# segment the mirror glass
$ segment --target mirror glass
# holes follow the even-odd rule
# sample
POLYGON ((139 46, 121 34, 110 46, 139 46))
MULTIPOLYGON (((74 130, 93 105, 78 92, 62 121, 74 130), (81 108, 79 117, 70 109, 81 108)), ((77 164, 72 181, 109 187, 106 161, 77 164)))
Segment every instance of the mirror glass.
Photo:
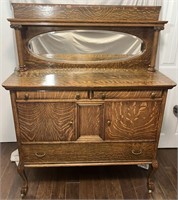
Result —
POLYGON ((41 58, 42 59, 49 60, 55 62, 79 63, 111 61, 130 59, 131 58, 143 54, 143 41, 139 38, 133 35, 128 34, 120 32, 103 30, 65 30, 63 31, 58 31, 45 33, 34 37, 28 42, 28 46, 29 50, 33 55, 41 58))

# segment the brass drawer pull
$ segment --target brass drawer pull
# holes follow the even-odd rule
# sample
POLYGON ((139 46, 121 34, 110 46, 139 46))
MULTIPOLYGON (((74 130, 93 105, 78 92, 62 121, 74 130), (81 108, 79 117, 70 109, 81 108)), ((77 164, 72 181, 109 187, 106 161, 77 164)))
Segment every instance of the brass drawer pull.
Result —
POLYGON ((142 150, 141 149, 139 150, 135 151, 137 150, 133 150, 131 151, 133 155, 141 155, 142 154, 142 150))
POLYGON ((43 158, 46 154, 47 153, 35 153, 35 156, 39 158, 43 158))
POLYGON ((156 93, 154 92, 151 93, 151 97, 153 100, 156 96, 156 93))
POLYGON ((75 98, 78 100, 80 99, 80 94, 76 94, 75 98))
POLYGON ((104 94, 102 94, 102 99, 105 100, 106 99, 106 95, 104 94))
POLYGON ((27 92, 24 96, 24 99, 27 100, 29 99, 29 94, 27 92))

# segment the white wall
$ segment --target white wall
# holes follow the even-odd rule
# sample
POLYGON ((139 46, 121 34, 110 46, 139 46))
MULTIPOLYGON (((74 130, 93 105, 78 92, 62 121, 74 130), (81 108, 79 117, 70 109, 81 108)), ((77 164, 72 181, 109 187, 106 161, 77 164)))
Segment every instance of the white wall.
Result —
MULTIPOLYGON (((177 12, 178 8, 178 0, 165 0, 163 1, 162 14, 162 19, 168 21, 168 23, 165 28, 165 30, 161 32, 160 48, 159 53, 159 70, 166 75, 176 82, 178 85, 178 16, 177 12)), ((159 146, 162 147, 178 147, 178 118, 175 117, 173 113, 173 109, 174 105, 178 105, 178 86, 175 87, 175 88, 169 91, 166 106, 162 129, 161 134, 159 146)))
MULTIPOLYGON (((0 83, 2 84, 3 81, 13 72, 16 65, 16 60, 14 44, 14 39, 13 30, 9 27, 9 23, 6 19, 12 16, 11 11, 10 5, 8 0, 0 0, 0 83)), ((14 125, 12 115, 9 92, 7 91, 1 86, 0 89, 0 140, 1 142, 14 141, 16 140, 15 137, 14 125)))

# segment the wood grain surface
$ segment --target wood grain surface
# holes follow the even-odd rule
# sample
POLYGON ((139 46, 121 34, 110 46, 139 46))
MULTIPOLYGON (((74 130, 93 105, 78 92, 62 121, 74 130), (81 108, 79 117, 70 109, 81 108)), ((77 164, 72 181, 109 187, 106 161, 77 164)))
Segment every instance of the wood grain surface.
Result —
POLYGON ((154 90, 150 91, 145 90, 141 91, 143 90, 138 91, 140 90, 122 90, 120 91, 94 91, 94 93, 93 98, 96 99, 104 99, 102 100, 109 99, 129 99, 140 98, 138 99, 147 98, 158 98, 162 97, 162 91, 160 90, 154 90))
POLYGON ((61 166, 71 166, 75 164, 79 166, 90 165, 94 164, 95 165, 111 165, 119 162, 127 164, 135 162, 151 162, 154 157, 154 152, 155 144, 150 142, 146 143, 143 142, 139 143, 134 143, 130 142, 126 143, 106 142, 105 143, 99 142, 85 142, 83 143, 79 143, 53 144, 40 144, 36 145, 28 144, 22 145, 23 161, 26 166, 35 165, 35 164, 39 166, 43 164, 50 164, 55 166, 55 164, 61 166), (40 154, 45 155, 40 158, 35 154, 40 154), (138 156, 137 154, 138 151, 138 156))
POLYGON ((140 140, 149 139, 156 140, 157 131, 158 125, 158 121, 160 113, 161 107, 161 101, 127 101, 129 102, 126 101, 122 102, 117 102, 107 103, 106 106, 106 119, 110 121, 110 124, 106 125, 106 129, 105 138, 107 140, 124 140, 142 139, 140 140))
POLYGON ((66 70, 64 69, 52 69, 48 68, 48 69, 35 70, 31 70, 24 72, 16 72, 11 75, 2 85, 7 89, 18 89, 22 90, 41 89, 45 89, 70 90, 94 89, 101 90, 110 90, 127 89, 125 90, 132 89, 144 89, 148 90, 148 88, 157 89, 164 88, 166 89, 174 87, 176 84, 171 80, 158 71, 154 73, 144 70, 122 69, 118 70, 112 69, 113 70, 101 69, 72 69, 70 68, 66 70))
POLYGON ((18 100, 22 100, 39 99, 74 99, 72 100, 79 99, 87 99, 88 97, 88 93, 85 91, 57 91, 39 90, 37 91, 20 91, 16 92, 16 96, 18 100))
POLYGON ((78 133, 79 137, 84 136, 90 136, 97 135, 101 137, 102 139, 103 135, 104 129, 103 130, 104 114, 104 104, 98 103, 82 103, 84 104, 78 103, 78 133))
POLYGON ((97 5, 93 6, 87 5, 77 5, 43 4, 22 4, 14 3, 12 5, 14 9, 14 14, 15 18, 35 18, 33 19, 40 18, 57 18, 58 20, 65 21, 84 21, 89 22, 93 21, 104 22, 116 22, 121 20, 125 20, 126 21, 132 19, 133 21, 136 20, 143 20, 141 21, 151 20, 155 21, 158 20, 159 15, 160 7, 149 6, 134 6, 134 8, 131 6, 107 6, 97 5))
POLYGON ((18 103, 17 106, 18 113, 21 138, 21 142, 30 141, 28 142, 41 141, 65 141, 76 140, 75 127, 75 119, 74 104, 72 103, 59 103, 61 104, 53 103, 18 103))

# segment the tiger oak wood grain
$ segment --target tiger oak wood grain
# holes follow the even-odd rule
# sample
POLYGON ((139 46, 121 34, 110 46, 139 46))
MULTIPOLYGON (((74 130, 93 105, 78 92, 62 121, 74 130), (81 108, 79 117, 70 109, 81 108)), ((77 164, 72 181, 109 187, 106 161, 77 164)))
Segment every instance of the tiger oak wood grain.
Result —
MULTIPOLYGON (((150 172, 147 177, 147 187, 150 193, 154 189, 153 178, 154 172, 158 168, 157 151, 168 89, 173 88, 176 84, 158 71, 155 71, 155 65, 159 35, 167 22, 158 20, 160 7, 114 6, 59 5, 37 4, 13 4, 15 18, 9 20, 16 34, 19 65, 16 70, 2 85, 10 92, 20 160, 18 167, 18 172, 24 181, 21 190, 22 199, 28 192, 28 182, 25 172, 27 167, 93 166, 150 164, 150 172), (82 61, 69 62, 56 62, 46 59, 41 59, 28 51, 28 41, 39 34, 54 31, 63 31, 72 29, 85 30, 107 30, 127 33, 140 38, 143 42, 142 46, 143 54, 127 60, 107 61, 106 57, 101 61, 86 63, 82 61)), ((150 195, 143 194, 142 190, 146 189, 146 180, 141 187, 141 182, 125 182, 124 180, 127 175, 131 178, 131 173, 123 174, 122 169, 118 175, 119 181, 112 180, 112 185, 108 186, 108 182, 99 182, 101 173, 94 182, 90 182, 92 190, 90 194, 80 193, 80 186, 79 177, 68 173, 69 182, 56 193, 53 188, 59 188, 56 183, 47 185, 41 175, 42 185, 33 191, 37 198, 43 198, 58 197, 67 199, 84 197, 99 198, 149 198, 150 195), (98 192, 98 185, 103 189, 98 192), (108 188, 115 193, 108 192, 108 188), (52 189, 53 194, 49 194, 52 189)), ((157 177, 162 183, 158 181, 156 185, 166 190, 165 183, 175 171, 171 170, 165 174, 161 168, 161 176, 167 175, 167 177, 157 177)), ((170 192, 166 192, 165 196, 175 197, 175 187, 175 178, 169 184, 170 192)), ((87 190, 87 180, 82 187, 87 190)), ((12 193, 17 196, 13 188, 12 193)), ((5 193, 3 198, 8 198, 5 193)), ((31 191, 30 196, 34 197, 31 191)), ((91 55, 96 59, 96 55, 91 55)), ((161 190, 156 191, 161 194, 161 190)), ((51 176, 47 177, 52 180, 51 176)))
POLYGON ((36 91, 21 91, 16 92, 17 99, 29 100, 32 99, 74 99, 72 100, 77 99, 83 98, 81 99, 86 99, 88 98, 88 94, 87 92, 77 91, 53 91, 40 90, 36 91))
POLYGON ((109 70, 101 69, 97 70, 77 69, 61 70, 57 69, 51 70, 53 69, 47 69, 39 70, 31 70, 24 72, 14 72, 2 85, 7 89, 25 90, 38 89, 44 89, 71 90, 93 89, 102 90, 111 90, 124 89, 128 90, 135 89, 144 89, 148 90, 151 89, 156 90, 162 88, 169 89, 175 86, 176 84, 168 78, 158 71, 154 73, 143 70, 131 70, 133 69, 126 70, 122 69, 118 70, 109 70))
POLYGON ((23 4, 13 3, 12 5, 14 9, 14 14, 15 18, 22 18, 20 19, 27 18, 33 19, 40 18, 40 19, 47 18, 47 19, 54 18, 68 22, 69 21, 79 21, 83 20, 91 22, 96 21, 117 22, 117 21, 126 20, 124 21, 131 20, 139 20, 139 19, 144 21, 148 20, 152 20, 157 21, 159 16, 160 8, 162 7, 146 6, 135 6, 134 8, 131 6, 112 6, 94 5, 96 6, 90 5, 64 5, 52 4, 54 5, 46 4, 23 4))
POLYGON ((110 103, 110 102, 106 103, 106 112, 105 110, 106 119, 111 123, 106 125, 105 140, 122 140, 145 139, 149 139, 156 140, 157 131, 159 115, 160 115, 161 106, 161 102, 156 100, 154 101, 134 101, 126 102, 128 101, 120 102, 114 102, 110 103))
POLYGON ((19 123, 21 135, 21 142, 47 141, 69 141, 76 140, 77 138, 75 131, 75 116, 76 114, 74 108, 75 105, 72 103, 31 103, 25 104, 27 103, 19 103, 18 102, 17 107, 19 118, 19 123))
POLYGON ((25 165, 27 166, 31 164, 38 164, 36 165, 45 164, 51 164, 55 163, 62 166, 69 165, 73 163, 80 165, 84 165, 88 163, 104 163, 115 162, 120 163, 118 162, 128 163, 132 161, 135 162, 139 161, 143 161, 148 162, 154 159, 154 149, 155 145, 154 142, 149 142, 133 143, 129 141, 127 143, 107 142, 104 143, 100 142, 90 142, 66 143, 54 144, 50 143, 46 144, 28 144, 22 145, 23 159, 25 165), (45 154, 41 157, 36 156, 37 152, 39 154, 45 154), (140 152, 138 151, 142 151, 138 155, 133 152, 140 152))
POLYGON ((105 137, 103 135, 103 130, 104 124, 103 126, 104 120, 103 116, 104 107, 102 103, 95 104, 93 103, 87 103, 89 104, 83 103, 84 104, 80 103, 77 104, 78 108, 78 131, 79 137, 86 136, 91 136, 96 135, 101 137, 101 138, 105 137))

